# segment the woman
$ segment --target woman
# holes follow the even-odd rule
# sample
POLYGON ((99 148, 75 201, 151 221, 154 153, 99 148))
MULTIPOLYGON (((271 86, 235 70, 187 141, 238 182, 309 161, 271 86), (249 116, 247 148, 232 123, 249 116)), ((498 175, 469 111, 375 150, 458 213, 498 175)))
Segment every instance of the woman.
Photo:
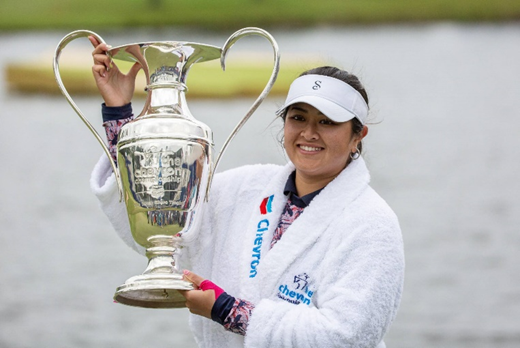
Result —
MULTIPOLYGON (((200 347, 385 347, 383 338, 396 314, 402 291, 404 260, 401 234, 397 218, 388 206, 369 186, 369 174, 361 154, 361 142, 367 133, 368 97, 356 76, 336 68, 323 67, 308 71, 294 81, 279 115, 284 121, 284 147, 291 162, 284 166, 258 165, 241 167, 218 174, 214 180, 200 235, 188 254, 183 255, 182 264, 191 266, 184 273, 199 289, 183 292, 192 315, 189 323, 200 347)), ((110 62, 104 54, 107 48, 91 38, 94 47, 94 76, 105 101, 104 116, 109 136, 113 138, 121 124, 131 118, 130 100, 137 66, 126 77, 115 68, 106 71, 110 62)), ((136 247, 125 224, 126 215, 117 202, 115 183, 106 159, 102 158, 94 170, 91 183, 114 227, 128 244, 136 247)))

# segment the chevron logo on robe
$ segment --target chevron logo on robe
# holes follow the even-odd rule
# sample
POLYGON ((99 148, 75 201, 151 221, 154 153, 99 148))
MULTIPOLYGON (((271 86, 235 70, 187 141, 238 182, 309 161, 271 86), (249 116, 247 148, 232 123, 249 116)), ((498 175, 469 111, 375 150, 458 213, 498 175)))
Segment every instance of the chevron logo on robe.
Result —
POLYGON ((274 195, 271 195, 271 196, 264 198, 261 204, 260 205, 260 211, 262 215, 265 215, 272 212, 272 208, 271 206, 274 195))

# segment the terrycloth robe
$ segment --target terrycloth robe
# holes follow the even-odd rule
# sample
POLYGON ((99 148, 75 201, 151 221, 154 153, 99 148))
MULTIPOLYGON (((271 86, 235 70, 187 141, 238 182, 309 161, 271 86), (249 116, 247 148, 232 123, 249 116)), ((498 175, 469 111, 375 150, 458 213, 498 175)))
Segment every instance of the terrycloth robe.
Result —
MULTIPOLYGON (((216 283, 233 296, 253 302, 255 306, 245 337, 224 330, 221 325, 199 316, 191 316, 190 325, 200 347, 296 347, 300 348, 333 347, 384 347, 383 338, 396 314, 400 302, 404 272, 403 244, 398 221, 394 213, 369 185, 369 174, 362 157, 352 163, 317 195, 303 213, 287 230, 281 239, 270 250, 270 243, 287 199, 283 192, 284 186, 294 166, 257 165, 242 167, 216 175, 211 191, 210 199, 204 210, 204 219, 200 231, 185 234, 187 247, 180 258, 181 268, 187 268, 216 283)), ((102 159, 94 169, 91 185, 116 230, 126 243, 137 249, 129 231, 124 205, 117 202, 115 183, 107 161, 102 159)))

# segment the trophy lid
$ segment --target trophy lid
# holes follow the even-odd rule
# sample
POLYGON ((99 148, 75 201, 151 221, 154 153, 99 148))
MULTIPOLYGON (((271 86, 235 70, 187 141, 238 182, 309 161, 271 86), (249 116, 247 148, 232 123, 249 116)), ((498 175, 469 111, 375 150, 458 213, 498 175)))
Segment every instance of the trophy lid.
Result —
POLYGON ((189 42, 163 41, 158 42, 138 43, 119 46, 112 48, 108 51, 108 55, 114 59, 140 63, 148 79, 151 78, 153 83, 153 76, 164 72, 175 73, 177 76, 176 81, 184 83, 186 75, 192 64, 221 58, 222 49, 216 46, 189 42))

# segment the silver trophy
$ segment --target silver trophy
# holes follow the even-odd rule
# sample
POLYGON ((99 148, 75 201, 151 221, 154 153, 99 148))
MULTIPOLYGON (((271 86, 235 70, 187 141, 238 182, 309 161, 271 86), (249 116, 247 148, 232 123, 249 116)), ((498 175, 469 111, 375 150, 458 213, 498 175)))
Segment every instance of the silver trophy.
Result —
POLYGON ((127 305, 151 308, 173 308, 184 307, 185 300, 177 290, 193 290, 193 284, 184 280, 176 265, 177 250, 184 244, 182 240, 199 227, 202 214, 202 206, 207 199, 213 174, 225 150, 232 139, 266 97, 274 84, 279 71, 279 55, 277 43, 270 34, 260 28, 244 28, 231 35, 222 48, 198 43, 170 41, 139 43, 111 48, 107 53, 112 59, 140 63, 146 77, 147 98, 142 112, 135 119, 122 127, 117 144, 117 166, 103 140, 83 115, 64 87, 59 71, 59 58, 63 49, 73 40, 92 35, 102 43, 103 39, 94 32, 83 30, 74 31, 64 37, 57 46, 54 57, 54 74, 59 87, 69 103, 100 143, 111 162, 120 193, 120 199, 125 201, 133 239, 147 250, 148 266, 142 275, 131 277, 115 291, 114 300, 127 305), (258 35, 267 39, 274 49, 274 67, 270 78, 265 88, 226 140, 214 164, 212 158, 213 146, 212 131, 208 126, 194 118, 190 112, 185 98, 187 74, 193 64, 219 58, 224 71, 227 52, 239 38, 250 35, 258 35))

